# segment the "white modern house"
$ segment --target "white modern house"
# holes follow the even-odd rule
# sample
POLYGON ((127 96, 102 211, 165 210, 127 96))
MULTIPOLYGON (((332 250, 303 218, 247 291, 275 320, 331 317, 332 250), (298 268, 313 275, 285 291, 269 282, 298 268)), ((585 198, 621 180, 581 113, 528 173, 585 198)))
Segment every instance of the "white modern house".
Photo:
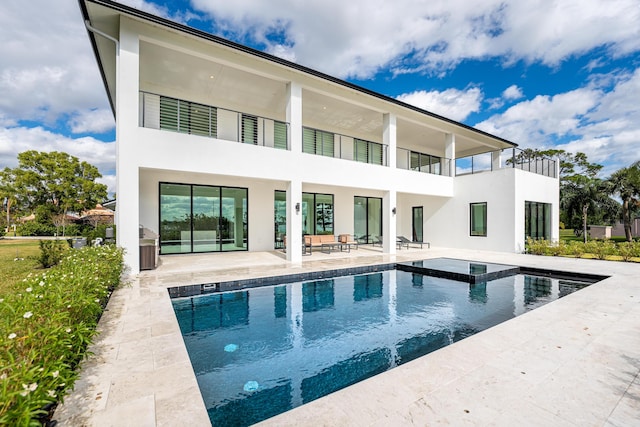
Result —
POLYGON ((161 255, 208 252, 215 264, 217 251, 269 251, 282 247, 286 236, 288 261, 301 262, 304 234, 349 234, 363 243, 381 243, 383 253, 396 253, 396 235, 426 241, 433 245, 515 252, 524 250, 525 235, 557 240, 559 188, 557 162, 549 159, 522 160, 514 143, 302 66, 109 0, 78 0, 116 120, 117 150, 117 243, 126 249, 126 261, 134 273, 140 271, 139 225, 158 233, 161 255))

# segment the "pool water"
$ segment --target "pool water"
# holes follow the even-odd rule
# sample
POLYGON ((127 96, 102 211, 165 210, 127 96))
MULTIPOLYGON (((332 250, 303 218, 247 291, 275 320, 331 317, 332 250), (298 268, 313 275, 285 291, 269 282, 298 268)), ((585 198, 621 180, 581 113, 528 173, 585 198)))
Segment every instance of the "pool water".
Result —
POLYGON ((212 425, 244 426, 261 421, 412 360, 568 294, 589 284, 581 282, 519 274, 482 283, 472 284, 397 270, 381 272, 192 297, 173 300, 174 308, 212 425))

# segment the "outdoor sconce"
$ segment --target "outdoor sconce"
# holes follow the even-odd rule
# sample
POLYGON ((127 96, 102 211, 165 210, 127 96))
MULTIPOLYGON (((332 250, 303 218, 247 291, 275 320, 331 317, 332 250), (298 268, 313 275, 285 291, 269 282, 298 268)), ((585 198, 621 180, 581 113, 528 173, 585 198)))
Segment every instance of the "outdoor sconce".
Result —
POLYGON ((394 207, 392 210, 392 214, 394 214, 395 216, 396 212, 396 208, 394 207))
POLYGON ((296 203, 295 208, 297 214, 299 214, 300 210, 300 203, 298 203, 300 202, 296 203))

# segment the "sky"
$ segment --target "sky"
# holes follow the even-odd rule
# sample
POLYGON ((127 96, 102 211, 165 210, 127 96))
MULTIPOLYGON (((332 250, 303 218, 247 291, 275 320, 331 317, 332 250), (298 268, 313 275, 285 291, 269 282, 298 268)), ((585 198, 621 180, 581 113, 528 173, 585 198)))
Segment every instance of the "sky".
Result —
MULTIPOLYGON (((520 148, 561 149, 574 153, 584 151, 590 161, 603 165, 602 178, 640 159, 640 0, 366 0, 266 0, 121 0, 122 3, 231 40, 323 72, 515 142, 520 148)), ((0 5, 0 167, 16 167, 18 153, 28 150, 64 151, 98 167, 111 194, 115 189, 115 122, 76 0, 1 0, 0 5)))

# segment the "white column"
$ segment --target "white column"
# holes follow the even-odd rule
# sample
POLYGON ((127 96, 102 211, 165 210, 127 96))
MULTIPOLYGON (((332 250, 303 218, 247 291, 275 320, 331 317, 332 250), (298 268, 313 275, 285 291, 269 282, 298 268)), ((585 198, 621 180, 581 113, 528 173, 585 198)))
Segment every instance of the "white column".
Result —
POLYGON ((387 112, 386 114, 383 114, 383 142, 387 147, 387 156, 388 166, 392 168, 396 168, 397 140, 397 135, 396 116, 387 112))
POLYGON ((449 164, 449 173, 448 175, 452 177, 455 176, 455 134, 445 134, 445 156, 449 164))
POLYGON ((139 106, 139 42, 138 35, 130 29, 132 22, 126 18, 121 18, 120 33, 119 56, 116 73, 116 167, 117 223, 117 245, 125 249, 124 262, 130 269, 132 274, 137 274, 139 270, 139 170, 137 162, 136 142, 138 130, 139 106))
POLYGON ((289 182, 286 194, 286 201, 287 217, 286 226, 287 234, 286 252, 287 260, 294 263, 302 263, 302 257, 302 183, 298 180, 289 182))
POLYGON ((501 168, 502 150, 497 150, 499 151, 493 151, 491 154, 492 170, 497 170, 501 168))
POLYGON ((289 149, 295 153, 302 153, 302 89, 297 83, 291 82, 287 86, 287 94, 288 98, 286 110, 286 119, 289 124, 289 139, 290 145, 289 149))
POLYGON ((396 231, 397 227, 396 223, 397 217, 397 213, 392 212, 396 209, 396 190, 391 190, 386 192, 383 198, 383 253, 394 254, 396 253, 396 238, 397 234, 396 231))

